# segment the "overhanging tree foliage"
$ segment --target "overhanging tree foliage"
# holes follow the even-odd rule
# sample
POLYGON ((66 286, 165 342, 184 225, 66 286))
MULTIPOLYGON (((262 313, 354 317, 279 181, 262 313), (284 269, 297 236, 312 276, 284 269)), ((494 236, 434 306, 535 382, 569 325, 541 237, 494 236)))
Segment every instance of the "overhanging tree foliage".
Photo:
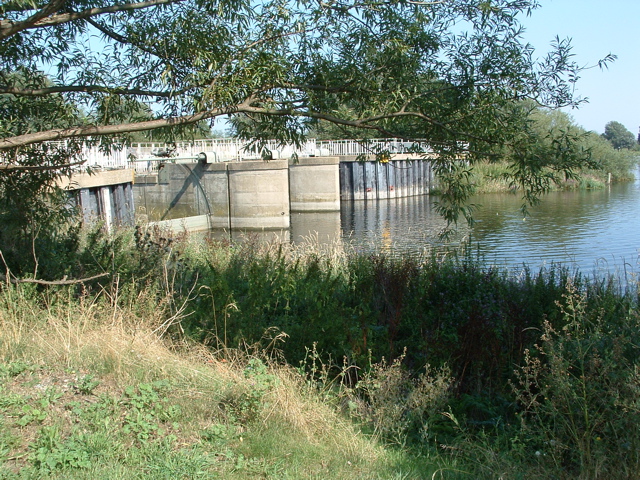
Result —
MULTIPOLYGON (((53 143, 37 145, 33 144, 3 151, 0 166, 0 252, 4 266, 11 265, 29 265, 36 276, 40 263, 49 264, 47 257, 64 256, 60 251, 40 247, 43 237, 54 236, 69 226, 67 221, 73 217, 74 212, 63 193, 52 187, 61 174, 70 174, 71 168, 82 164, 79 145, 72 138, 63 144, 53 143)), ((0 95, 0 137, 11 137, 26 132, 40 131, 58 127, 66 128, 83 123, 83 116, 75 106, 67 102, 61 94, 31 97, 0 95)), ((18 68, 10 72, 2 72, 2 79, 11 83, 18 88, 51 88, 52 84, 46 77, 34 71, 18 68)), ((67 244, 72 249, 75 242, 71 239, 67 244)))
POLYGON ((50 124, 3 132, 0 149, 4 163, 16 166, 26 148, 46 141, 90 138, 108 142, 114 136, 161 127, 175 128, 223 116, 245 115, 248 119, 239 133, 259 141, 268 138, 288 142, 300 141, 309 127, 320 120, 382 136, 428 141, 440 156, 436 169, 442 180, 441 212, 451 221, 468 212, 460 207, 465 198, 465 172, 477 159, 507 157, 513 161, 514 181, 535 194, 544 183, 537 182, 544 166, 568 173, 587 157, 580 152, 565 150, 572 145, 569 136, 560 138, 551 151, 542 152, 530 135, 526 112, 519 101, 527 98, 550 107, 576 105, 572 87, 582 69, 572 60, 569 41, 556 40, 547 56, 537 59, 531 46, 523 42, 520 18, 539 6, 536 0, 122 0, 9 0, 0 7, 0 98, 29 103, 57 97, 87 110, 89 114, 73 125, 51 119, 50 124), (142 102, 152 105, 155 113, 153 120, 132 121, 127 106, 137 107, 142 102), (52 83, 19 82, 16 71, 35 78, 46 72, 52 83))

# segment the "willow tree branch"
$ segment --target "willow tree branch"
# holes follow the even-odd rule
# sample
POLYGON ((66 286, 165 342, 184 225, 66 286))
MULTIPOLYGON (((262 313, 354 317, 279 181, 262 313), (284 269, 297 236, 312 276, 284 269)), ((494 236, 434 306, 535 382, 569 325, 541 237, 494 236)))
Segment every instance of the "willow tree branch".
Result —
MULTIPOLYGON (((0 151, 22 146, 43 142, 61 140, 68 138, 110 135, 133 132, 150 130, 163 127, 171 127, 196 123, 203 120, 227 114, 242 113, 251 113, 272 116, 291 116, 323 119, 337 124, 378 131, 389 136, 397 137, 398 135, 392 133, 379 126, 367 124, 374 120, 368 119, 351 121, 312 111, 302 111, 290 109, 272 109, 250 106, 254 99, 250 99, 234 107, 221 108, 204 111, 195 114, 147 121, 113 125, 76 127, 63 129, 55 129, 0 139, 0 151)), ((379 116, 375 119, 382 119, 386 116, 379 116)))
POLYGON ((196 88, 198 86, 192 86, 176 91, 161 91, 145 90, 134 88, 125 88, 121 87, 115 88, 102 85, 77 85, 48 87, 33 89, 26 89, 9 86, 0 86, 0 94, 10 94, 18 96, 31 97, 39 97, 59 93, 72 93, 76 92, 93 93, 105 93, 117 95, 146 96, 169 98, 185 93, 192 88, 196 88))
POLYGON ((11 164, 0 164, 0 172, 13 171, 40 171, 59 170, 85 164, 86 160, 65 164, 50 166, 27 166, 11 164))
POLYGON ((68 138, 77 137, 102 136, 150 130, 163 127, 172 127, 191 124, 204 120, 226 114, 241 113, 248 107, 250 100, 235 106, 206 110, 194 114, 153 120, 113 125, 104 125, 82 126, 63 129, 55 129, 0 139, 0 151, 21 146, 48 141, 62 140, 68 138))
MULTIPOLYGON (((181 95, 195 88, 202 88, 206 85, 212 86, 215 80, 198 84, 193 84, 176 91, 160 90, 145 90, 137 88, 111 87, 104 85, 67 85, 29 89, 10 86, 0 85, 0 94, 10 94, 18 96, 31 97, 44 96, 59 93, 74 93, 78 92, 91 93, 97 92, 118 95, 145 96, 170 98, 181 95)), ((281 83, 271 85, 269 88, 284 88, 301 91, 319 91, 329 93, 353 93, 357 90, 351 87, 357 80, 352 78, 340 85, 328 85, 281 83)), ((454 86, 448 86, 425 92, 414 98, 422 97, 458 88, 454 86)), ((374 69, 373 73, 382 69, 374 69)))
POLYGON ((149 0, 140 2, 120 4, 101 8, 92 8, 77 12, 69 12, 54 14, 65 2, 65 0, 57 0, 50 3, 43 9, 27 19, 19 22, 14 22, 7 20, 0 21, 0 39, 7 38, 20 32, 25 30, 34 29, 63 24, 73 21, 101 15, 109 13, 113 13, 143 9, 169 4, 182 2, 186 0, 149 0))
POLYGON ((86 21, 106 36, 114 40, 115 41, 125 45, 131 45, 139 49, 144 52, 162 59, 163 61, 167 62, 167 59, 152 49, 138 44, 130 41, 128 38, 121 35, 108 28, 96 21, 91 18, 87 18, 86 21))
POLYGON ((53 0, 25 20, 20 22, 13 22, 9 20, 0 20, 0 39, 7 38, 25 29, 30 25, 33 25, 56 12, 64 4, 66 0, 53 0))
POLYGON ((342 125, 356 128, 376 131, 394 138, 405 138, 412 141, 418 141, 421 139, 415 139, 400 135, 375 124, 375 122, 396 118, 405 117, 419 118, 453 135, 462 136, 467 138, 490 143, 496 143, 489 139, 485 138, 466 132, 454 130, 431 117, 419 112, 414 112, 398 111, 355 120, 349 120, 319 112, 309 111, 299 111, 288 109, 269 109, 262 107, 255 107, 251 106, 243 110, 244 113, 254 113, 275 116, 289 116, 304 117, 325 120, 338 125, 342 125))
POLYGON ((420 112, 410 111, 397 111, 355 120, 350 120, 320 112, 307 109, 281 108, 268 108, 261 106, 255 106, 261 99, 253 96, 234 106, 206 110, 193 114, 147 121, 113 125, 76 127, 64 129, 56 129, 0 139, 0 151, 21 146, 42 142, 77 137, 99 136, 150 130, 162 127, 172 127, 191 124, 204 120, 227 114, 245 113, 250 114, 260 114, 268 116, 288 116, 323 120, 336 124, 360 129, 376 131, 386 136, 416 141, 421 139, 412 139, 400 134, 393 132, 375 123, 384 120, 403 117, 418 118, 453 135, 495 144, 491 139, 485 138, 469 133, 455 130, 427 115, 420 112))

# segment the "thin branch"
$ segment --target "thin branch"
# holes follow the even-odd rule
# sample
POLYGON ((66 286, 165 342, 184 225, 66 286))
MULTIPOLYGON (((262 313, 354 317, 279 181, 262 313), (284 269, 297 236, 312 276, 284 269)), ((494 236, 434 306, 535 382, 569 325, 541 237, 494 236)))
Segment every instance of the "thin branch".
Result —
POLYGON ((27 166, 11 164, 0 164, 0 171, 40 171, 59 170, 85 164, 86 160, 71 163, 52 166, 27 166))
POLYGON ((86 21, 97 29, 101 32, 106 36, 122 44, 132 45, 141 50, 151 55, 161 58, 165 59, 155 51, 147 47, 136 44, 132 42, 127 38, 107 28, 91 18, 87 18, 86 21))
MULTIPOLYGON (((355 2, 351 5, 337 5, 326 3, 322 0, 319 4, 321 7, 345 13, 347 10, 363 8, 373 8, 398 5, 400 2, 394 0, 390 1, 376 2, 371 1, 355 2)), ((445 0, 422 1, 416 0, 404 0, 407 4, 419 6, 431 6, 445 3, 445 0)))
POLYGON ((80 85, 78 86, 59 86, 34 89, 25 89, 8 86, 0 86, 0 94, 8 94, 27 97, 36 97, 49 95, 59 93, 65 93, 80 92, 91 93, 98 92, 119 95, 146 96, 161 97, 168 98, 182 94, 194 87, 190 87, 177 91, 153 91, 137 89, 134 88, 130 89, 121 87, 115 88, 102 85, 80 85))
POLYGON ((288 89, 302 91, 302 92, 309 91, 316 91, 328 93, 356 93, 356 90, 348 86, 356 81, 352 80, 344 84, 336 86, 332 86, 309 84, 297 84, 287 83, 275 84, 271 87, 277 89, 282 89, 286 88, 288 89))
POLYGON ((371 124, 374 120, 381 120, 387 118, 392 118, 392 114, 356 120, 348 120, 330 115, 308 110, 303 111, 291 109, 271 109, 260 107, 249 106, 243 108, 240 113, 250 113, 271 116, 288 116, 312 118, 328 121, 337 125, 347 126, 365 130, 369 130, 376 131, 389 138, 403 138, 409 141, 422 141, 419 139, 409 137, 395 133, 380 126, 371 124))
MULTIPOLYGON (((162 91, 144 90, 135 88, 113 87, 102 85, 69 85, 39 88, 37 89, 26 89, 9 86, 4 86, 0 85, 0 94, 10 94, 18 96, 32 97, 43 96, 59 93, 67 93, 80 92, 91 93, 96 92, 120 95, 145 96, 170 98, 181 95, 195 88, 200 88, 205 86, 205 81, 201 84, 194 84, 175 91, 162 91)), ((311 84, 300 84, 286 83, 274 84, 264 90, 275 88, 285 88, 302 91, 320 91, 330 93, 353 93, 357 91, 349 86, 357 82, 357 79, 352 79, 343 84, 335 86, 331 86, 311 84)), ((459 87, 453 86, 448 86, 425 92, 414 97, 414 99, 436 93, 440 93, 449 90, 454 90, 459 87)), ((370 75, 384 68, 378 68, 368 73, 370 75)), ((212 82, 207 82, 210 86, 214 84, 215 80, 210 81, 212 82)))
MULTIPOLYGON (((436 126, 453 135, 460 135, 472 139, 493 143, 490 139, 481 137, 465 132, 456 131, 428 116, 420 112, 405 112, 399 111, 356 120, 348 120, 319 112, 307 111, 298 111, 289 109, 277 110, 272 110, 259 107, 250 107, 242 111, 245 113, 258 113, 266 115, 283 116, 287 115, 325 120, 335 124, 348 126, 363 129, 373 130, 392 137, 404 137, 372 123, 383 120, 401 117, 410 117, 419 118, 426 121, 431 124, 436 126)), ((420 139, 413 139, 407 138, 407 140, 417 141, 420 139)))

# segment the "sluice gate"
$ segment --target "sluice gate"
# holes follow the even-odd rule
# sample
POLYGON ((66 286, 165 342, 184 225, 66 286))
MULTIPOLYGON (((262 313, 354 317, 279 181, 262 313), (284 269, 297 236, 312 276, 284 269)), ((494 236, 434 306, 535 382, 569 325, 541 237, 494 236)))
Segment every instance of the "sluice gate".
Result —
POLYGON ((358 161, 355 156, 346 157, 340 157, 339 171, 340 179, 340 199, 345 200, 375 200, 393 198, 400 198, 428 194, 434 186, 434 179, 431 162, 419 156, 397 155, 385 162, 372 160, 358 161))

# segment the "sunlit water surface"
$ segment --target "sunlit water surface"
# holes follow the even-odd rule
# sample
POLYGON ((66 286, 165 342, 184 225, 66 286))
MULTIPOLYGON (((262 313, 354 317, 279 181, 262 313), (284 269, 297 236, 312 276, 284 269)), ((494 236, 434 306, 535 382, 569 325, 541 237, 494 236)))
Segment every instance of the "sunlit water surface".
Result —
MULTIPOLYGON (((640 181, 609 186, 602 190, 555 192, 546 195, 540 204, 530 209, 529 214, 525 219, 520 209, 522 202, 516 194, 486 194, 472 199, 479 207, 474 215, 476 222, 472 229, 463 224, 449 242, 450 246, 465 245, 467 249, 485 262, 520 271, 525 264, 536 269, 553 264, 562 264, 585 274, 602 276, 608 273, 630 280, 640 269, 640 181)), ((360 252, 382 252, 392 255, 421 256, 442 248, 444 244, 438 235, 446 224, 432 209, 438 198, 424 196, 402 199, 343 203, 341 212, 292 214, 290 240, 294 242, 306 241, 311 238, 322 243, 340 242, 360 252)))

